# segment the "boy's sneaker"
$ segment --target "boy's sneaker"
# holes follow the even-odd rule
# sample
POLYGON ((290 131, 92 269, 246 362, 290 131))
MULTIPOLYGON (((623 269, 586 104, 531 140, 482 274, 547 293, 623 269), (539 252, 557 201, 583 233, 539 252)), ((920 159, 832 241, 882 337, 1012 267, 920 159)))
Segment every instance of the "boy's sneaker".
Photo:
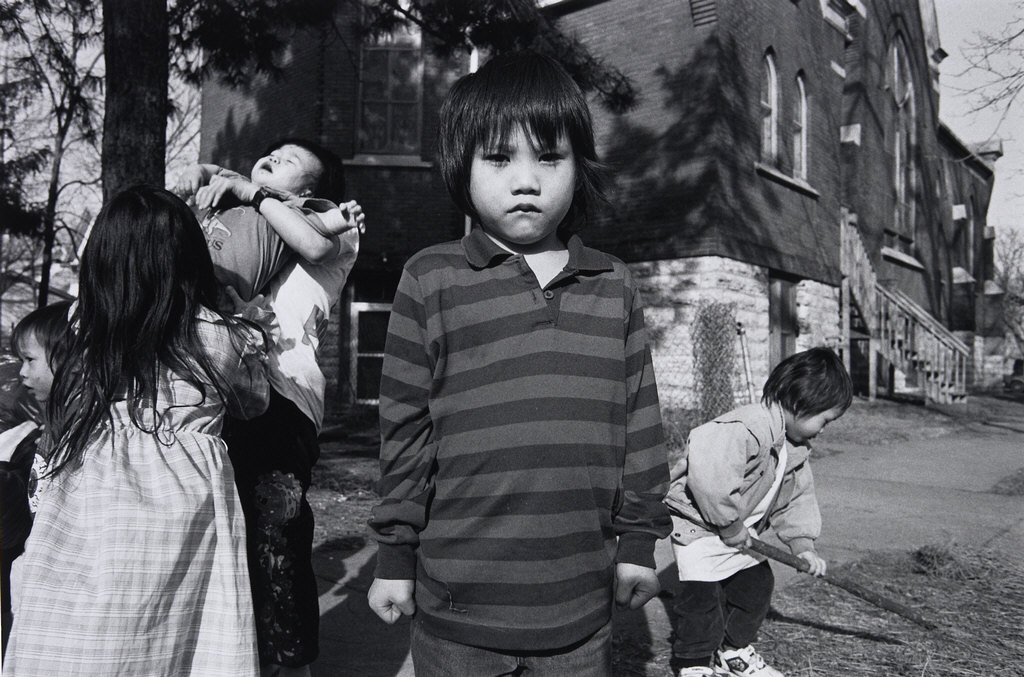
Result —
POLYGON ((676 677, 715 677, 715 672, 710 667, 700 666, 694 666, 692 667, 688 667, 680 668, 676 673, 676 677))
POLYGON ((716 652, 713 665, 715 675, 738 677, 785 677, 781 672, 767 665, 762 657, 756 652, 751 645, 738 649, 720 649, 716 652))

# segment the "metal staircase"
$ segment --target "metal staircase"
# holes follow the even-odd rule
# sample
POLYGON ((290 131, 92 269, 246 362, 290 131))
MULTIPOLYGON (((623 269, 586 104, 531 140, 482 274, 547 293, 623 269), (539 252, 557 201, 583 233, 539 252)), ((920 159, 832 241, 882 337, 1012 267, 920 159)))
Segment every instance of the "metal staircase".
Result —
POLYGON ((850 338, 851 314, 858 313, 869 335, 869 395, 873 398, 876 392, 876 356, 880 356, 892 367, 915 379, 925 398, 935 403, 948 404, 966 402, 966 388, 969 347, 957 338, 934 317, 902 291, 887 289, 878 283, 874 271, 855 225, 855 217, 848 215, 842 220, 841 233, 843 288, 843 312, 844 338, 848 342, 850 338))

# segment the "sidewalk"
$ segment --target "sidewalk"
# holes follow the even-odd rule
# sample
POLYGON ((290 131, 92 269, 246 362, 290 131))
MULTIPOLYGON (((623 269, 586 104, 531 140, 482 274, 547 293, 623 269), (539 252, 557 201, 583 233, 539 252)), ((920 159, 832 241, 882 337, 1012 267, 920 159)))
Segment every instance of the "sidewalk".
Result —
MULTIPOLYGON (((1024 421, 993 421, 970 432, 886 445, 827 444, 829 455, 812 461, 824 527, 816 549, 834 566, 859 559, 871 552, 915 550, 923 546, 955 544, 963 549, 992 548, 1016 558, 1024 551, 1024 497, 992 494, 995 484, 1024 470, 1024 421)), ((411 677, 413 673, 408 658, 408 622, 385 626, 366 606, 365 593, 372 579, 374 545, 368 544, 356 550, 319 553, 315 565, 321 578, 322 658, 315 664, 313 674, 322 677, 411 677)), ((617 642, 616 649, 659 656, 668 651, 671 626, 664 599, 655 599, 641 610, 616 616, 617 629, 625 640, 617 642)), ((670 588, 676 576, 668 541, 660 542, 656 554, 663 587, 670 588)), ((799 574, 774 563, 778 588, 792 582, 799 574)))

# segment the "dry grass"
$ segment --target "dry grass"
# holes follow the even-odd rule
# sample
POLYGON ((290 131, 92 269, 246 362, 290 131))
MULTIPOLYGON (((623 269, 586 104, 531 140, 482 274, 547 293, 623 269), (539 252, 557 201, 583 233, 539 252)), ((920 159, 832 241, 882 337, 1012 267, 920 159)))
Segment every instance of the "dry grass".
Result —
MULTIPOLYGON (((829 583, 804 576, 775 593, 768 618, 763 625, 756 646, 769 663, 789 677, 995 677, 1024 675, 1024 568, 1020 562, 989 552, 972 553, 960 551, 955 545, 939 545, 901 554, 875 554, 837 569, 840 574, 905 605, 938 627, 931 631, 890 612, 878 608, 829 583)), ((670 637, 651 637, 628 616, 617 620, 613 649, 613 674, 617 677, 670 677, 670 637)), ((652 601, 648 606, 666 602, 670 606, 670 600, 652 601)))
POLYGON ((996 484, 992 491, 996 494, 1012 496, 1024 496, 1024 469, 1021 469, 1020 471, 1003 479, 996 484))
POLYGON ((776 595, 771 613, 762 630, 758 649, 776 666, 791 677, 962 677, 1024 674, 1024 627, 1021 612, 1024 607, 1024 570, 1019 563, 989 552, 971 553, 958 550, 955 546, 928 546, 913 553, 901 555, 873 555, 843 569, 844 574, 855 576, 874 590, 907 604, 939 627, 932 632, 900 617, 874 607, 837 588, 812 579, 798 581, 776 595))

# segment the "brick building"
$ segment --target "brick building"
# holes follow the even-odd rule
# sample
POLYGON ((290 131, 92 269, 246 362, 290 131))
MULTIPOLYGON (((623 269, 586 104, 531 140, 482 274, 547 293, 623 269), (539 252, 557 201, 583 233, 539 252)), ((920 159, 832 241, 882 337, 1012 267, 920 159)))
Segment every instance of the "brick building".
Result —
MULTIPOLYGON (((629 262, 644 290, 660 388, 667 407, 695 407, 700 353, 710 345, 724 355, 724 372, 737 399, 748 398, 782 356, 823 342, 844 350, 862 390, 914 387, 935 400, 956 400, 972 384, 985 382, 999 296, 990 284, 992 232, 984 223, 993 178, 990 157, 971 152, 938 118, 937 76, 942 53, 931 0, 548 0, 541 2, 565 31, 581 38, 595 55, 620 69, 640 91, 638 106, 621 116, 593 105, 601 156, 612 166, 611 203, 583 237, 629 262), (731 321, 711 339, 694 331, 711 307, 725 309, 731 321), (745 328, 741 343, 734 322, 745 328)), ((212 83, 203 89, 202 159, 244 169, 268 139, 290 133, 327 143, 346 160, 350 193, 368 213, 368 233, 343 306, 336 317, 338 338, 329 354, 340 401, 373 401, 389 302, 403 262, 422 246, 459 237, 467 225, 450 203, 432 163, 438 101, 454 78, 468 70, 468 58, 439 63, 416 34, 396 35, 382 43, 358 46, 351 17, 340 14, 335 29, 295 36, 283 61, 285 77, 236 91, 212 83)))

